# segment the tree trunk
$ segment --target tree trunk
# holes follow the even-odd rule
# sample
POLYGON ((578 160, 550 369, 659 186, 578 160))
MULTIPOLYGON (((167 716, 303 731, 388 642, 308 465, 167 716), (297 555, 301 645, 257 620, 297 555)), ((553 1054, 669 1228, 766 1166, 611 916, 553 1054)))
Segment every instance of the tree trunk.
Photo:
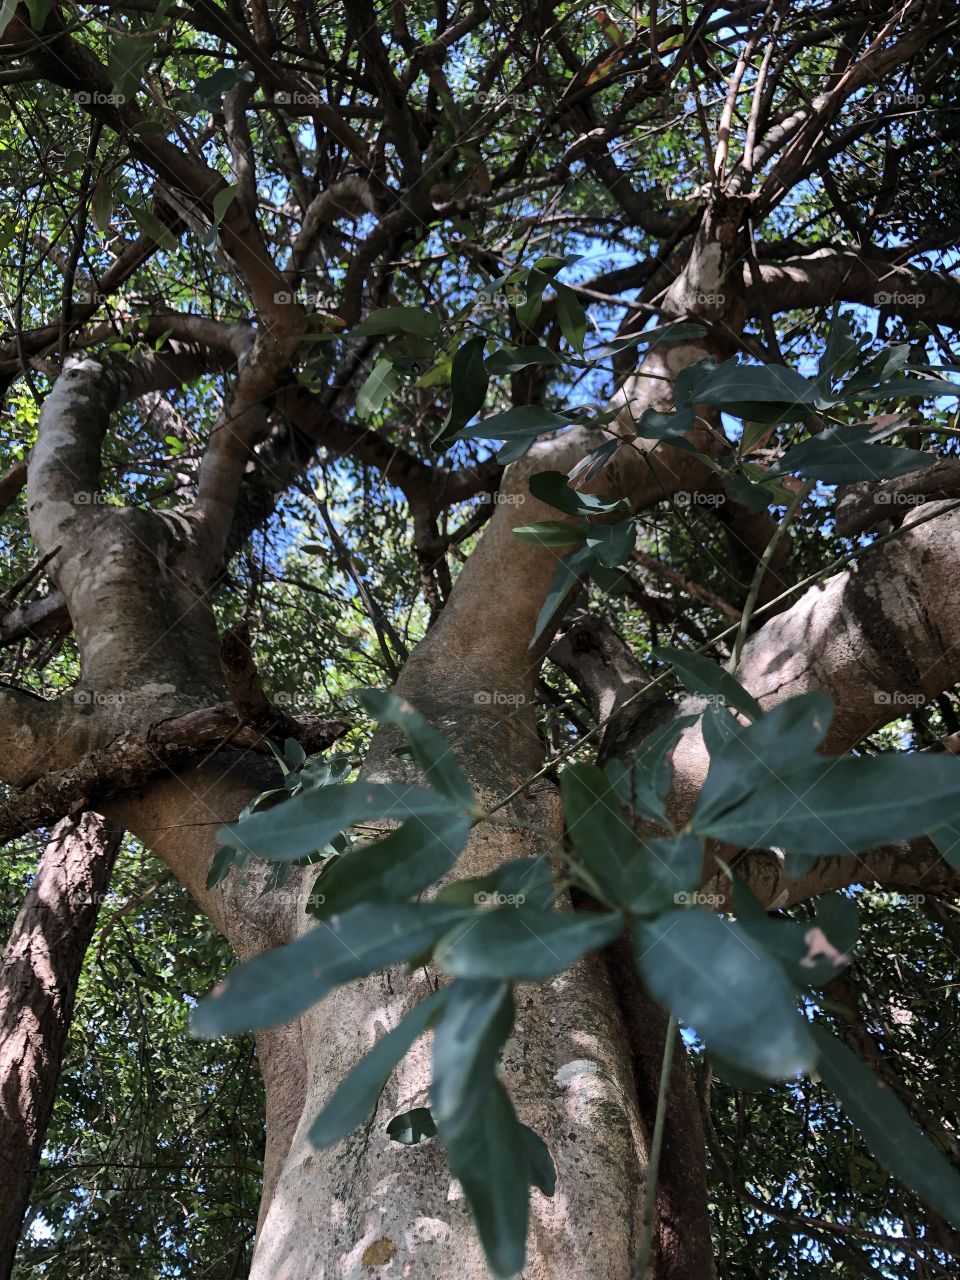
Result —
POLYGON ((54 1100, 81 967, 110 878, 123 833, 97 814, 87 813, 76 820, 66 819, 59 823, 40 860, 34 884, 27 893, 6 946, 0 978, 0 1280, 9 1280, 21 1227, 54 1100))

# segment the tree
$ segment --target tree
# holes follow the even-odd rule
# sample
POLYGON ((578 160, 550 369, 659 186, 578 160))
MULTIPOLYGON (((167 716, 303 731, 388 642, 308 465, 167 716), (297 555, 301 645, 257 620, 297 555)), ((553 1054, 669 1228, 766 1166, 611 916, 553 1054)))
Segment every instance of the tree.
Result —
POLYGON ((252 1278, 400 1269, 424 1278, 516 1273, 590 1277, 824 1274, 808 1267, 948 1269, 960 1222, 954 1115, 903 1069, 934 1079, 944 1052, 869 985, 870 959, 850 961, 860 905, 867 946, 891 927, 883 888, 913 895, 928 916, 900 929, 949 981, 960 790, 953 746, 960 611, 951 584, 958 526, 953 330, 957 327, 955 6, 656 6, 600 11, 577 5, 460 6, 134 4, 86 7, 0 3, 5 181, 13 194, 0 215, 9 321, 0 356, 6 399, 7 681, 0 691, 4 837, 11 840, 94 807, 159 858, 244 963, 195 1012, 198 1035, 254 1031, 267 1104, 263 1189, 252 1278), (729 1128, 731 1097, 764 1127, 789 1114, 844 1135, 838 1103, 864 1136, 871 1190, 862 1212, 842 1164, 816 1181, 815 1205, 755 1193, 729 1128), (812 1241, 801 1258, 772 1223, 812 1241), (887 1208, 891 1174, 912 1198, 887 1208))

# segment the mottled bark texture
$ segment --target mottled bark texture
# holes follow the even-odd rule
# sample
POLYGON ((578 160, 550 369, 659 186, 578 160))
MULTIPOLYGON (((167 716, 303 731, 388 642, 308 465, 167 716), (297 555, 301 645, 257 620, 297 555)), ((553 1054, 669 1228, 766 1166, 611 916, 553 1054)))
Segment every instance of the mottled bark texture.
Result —
POLYGON ((10 1280, 20 1230, 53 1104, 82 965, 110 879, 123 832, 95 813, 87 813, 75 820, 66 818, 56 826, 40 858, 33 884, 28 890, 5 947, 0 972, 0 1280, 10 1280))
MULTIPOLYGON (((227 701, 208 591, 221 567, 243 481, 266 424, 257 408, 278 366, 259 338, 249 351, 227 415, 213 433, 194 502, 167 513, 97 503, 100 446, 111 412, 128 397, 177 384, 195 366, 189 349, 149 361, 115 364, 87 357, 70 361, 44 406, 27 485, 32 534, 76 631, 83 668, 76 692, 46 703, 14 690, 0 690, 0 776, 21 788, 54 769, 75 768, 122 740, 148 741, 156 726, 227 701)), ((460 1192, 448 1175, 436 1141, 403 1148, 385 1136, 389 1117, 426 1098, 429 1045, 421 1044, 391 1080, 370 1123, 328 1152, 309 1147, 310 1123, 346 1072, 439 978, 431 969, 375 976, 336 993, 300 1020, 257 1036, 269 1117, 264 1195, 251 1280, 343 1280, 382 1264, 421 1280, 485 1280, 487 1271, 460 1192)), ((520 990, 516 1032, 506 1048, 503 1072, 521 1115, 547 1142, 560 1177, 552 1200, 534 1192, 526 1280, 625 1280, 634 1256, 665 1021, 619 953, 586 961, 550 984, 520 990)), ((553 629, 529 644, 562 549, 532 546, 513 537, 516 525, 565 518, 529 495, 528 477, 541 470, 568 470, 605 437, 579 427, 537 444, 503 474, 495 511, 430 630, 405 663, 396 687, 446 735, 484 804, 493 805, 539 769, 544 757, 534 713, 534 689, 553 629)), ((876 689, 938 691, 957 677, 950 655, 960 637, 960 611, 939 592, 956 559, 957 519, 946 515, 815 588, 756 632, 744 650, 740 676, 766 704, 815 686, 833 694, 840 707, 832 748, 840 750, 896 712, 875 699, 876 689)), ((216 829, 273 779, 265 760, 236 749, 193 768, 168 767, 113 798, 106 811, 164 859, 243 958, 288 940, 310 925, 302 906, 312 878, 300 872, 280 893, 261 893, 267 868, 256 863, 207 890, 216 829)), ((690 258, 665 297, 669 315, 696 309, 709 323, 709 337, 653 349, 618 394, 616 427, 624 442, 591 487, 628 498, 636 512, 716 482, 710 468, 696 455, 636 436, 644 409, 669 410, 676 373, 708 355, 726 358, 746 312, 738 282, 744 248, 737 207, 717 205, 697 234, 690 258)), ((655 1280, 713 1280, 700 1123, 683 1054, 677 1057, 656 1219, 655 1280)), ((473 834, 456 874, 475 875, 562 838, 562 817, 554 785, 543 779, 473 834), (543 828, 542 840, 508 822, 511 818, 543 828)), ((631 658, 602 636, 582 634, 579 652, 570 636, 556 650, 557 661, 580 676, 600 715, 614 711, 643 681, 631 658)), ((864 877, 863 866, 835 859, 785 890, 791 900, 864 877)), ((691 733, 680 743, 677 812, 690 805, 704 770, 702 741, 691 733)), ((376 736, 363 773, 371 779, 412 777, 389 731, 376 736)), ((670 711, 653 697, 604 739, 604 753, 627 749, 631 735, 670 711)), ((875 874, 902 877, 905 861, 930 856, 913 848, 878 855, 875 874)), ((705 453, 719 446, 718 420, 702 413, 689 436, 705 453)), ((782 895, 782 868, 750 858, 770 895, 782 895)))

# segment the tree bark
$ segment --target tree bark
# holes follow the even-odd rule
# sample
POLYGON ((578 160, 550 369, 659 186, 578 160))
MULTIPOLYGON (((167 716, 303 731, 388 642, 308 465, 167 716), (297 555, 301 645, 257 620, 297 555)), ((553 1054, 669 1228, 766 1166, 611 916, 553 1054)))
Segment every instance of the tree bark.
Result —
POLYGON ((58 824, 40 859, 35 881, 27 893, 6 946, 0 978, 0 1280, 10 1280, 20 1230, 53 1104, 82 964, 110 878, 123 833, 99 815, 90 812, 58 824))

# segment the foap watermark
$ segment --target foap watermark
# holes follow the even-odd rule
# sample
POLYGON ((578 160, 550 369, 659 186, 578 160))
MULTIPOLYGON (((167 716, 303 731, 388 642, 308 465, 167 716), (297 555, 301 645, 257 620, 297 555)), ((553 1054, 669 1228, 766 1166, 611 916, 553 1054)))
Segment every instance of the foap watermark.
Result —
POLYGON ((105 505, 109 501, 108 496, 101 492, 97 491, 76 491, 73 496, 74 505, 79 505, 83 506, 92 505, 105 505))
POLYGON ((496 891, 480 891, 474 895, 474 904, 478 906, 521 906, 527 901, 524 894, 507 894, 496 891))
POLYGON ((73 701, 76 706, 102 707, 107 706, 122 706, 124 699, 123 693, 102 693, 94 690, 78 689, 73 692, 73 701))
POLYGON ((527 495, 522 493, 482 492, 476 495, 476 501, 482 504, 517 506, 525 503, 527 495))
POLYGON ((725 900, 721 894, 712 894, 695 891, 682 891, 675 894, 673 898, 675 904, 681 906, 703 906, 712 909, 720 907, 725 900))
POLYGON ((878 505, 904 506, 911 507, 923 504, 926 500, 926 495, 892 491, 880 491, 873 495, 873 502, 878 505))
POLYGON ((674 504, 680 507, 702 506, 709 507, 718 507, 724 505, 727 497, 721 493, 715 493, 692 491, 678 491, 671 497, 674 504))
POLYGON ((525 695, 497 690, 481 690, 474 693, 474 704, 480 706, 520 706, 525 704, 527 700, 525 695))
POLYGON ((279 106, 294 106, 317 107, 323 104, 319 94, 296 90, 290 91, 280 90, 273 93, 273 104, 279 106))
POLYGON ((502 291, 479 290, 474 301, 474 310, 504 310, 524 306, 528 300, 526 294, 514 288, 509 288, 502 291))
POLYGON ((108 105, 115 106, 125 104, 126 96, 120 93, 107 93, 97 90, 93 91, 78 91, 73 94, 73 101, 79 105, 108 105))
POLYGON ((74 301, 81 304, 103 305, 107 303, 110 295, 94 290, 92 286, 82 286, 73 293, 74 301))
POLYGON ((879 690, 874 692, 874 701, 876 705, 891 706, 918 707, 926 703, 926 697, 921 694, 913 694, 896 691, 891 692, 879 690))
POLYGON ((874 109, 879 110, 887 110, 894 107, 903 107, 918 108, 924 106, 926 102, 925 94, 915 92, 881 89, 875 89, 871 96, 874 109))
POLYGON ((926 295, 922 293, 909 293, 897 291, 892 292, 886 291, 877 291, 873 296, 873 306, 923 306, 926 300, 926 295))
POLYGON ((692 295, 692 301, 698 306, 716 307, 725 305, 726 295, 721 292, 697 292, 692 295))
POLYGON ((295 290, 279 290, 274 293, 273 298, 274 305, 291 305, 298 304, 308 309, 327 311, 334 311, 339 301, 333 296, 301 286, 295 290))

